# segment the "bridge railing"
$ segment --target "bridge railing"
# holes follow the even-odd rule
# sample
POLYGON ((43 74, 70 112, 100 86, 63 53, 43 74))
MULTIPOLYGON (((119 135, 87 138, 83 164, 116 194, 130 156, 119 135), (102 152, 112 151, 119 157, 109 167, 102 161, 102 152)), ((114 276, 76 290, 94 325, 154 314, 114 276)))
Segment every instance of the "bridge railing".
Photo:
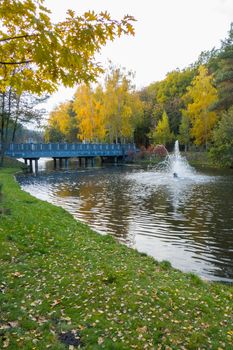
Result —
POLYGON ((78 150, 104 150, 102 149, 111 150, 118 150, 122 149, 127 150, 131 150, 135 148, 134 144, 108 144, 80 143, 21 143, 19 144, 11 143, 8 149, 11 151, 50 151, 65 150, 69 151, 78 150))
POLYGON ((68 157, 76 154, 81 156, 85 154, 88 155, 93 156, 101 155, 105 153, 108 155, 126 155, 130 152, 136 152, 136 148, 134 144, 114 144, 92 143, 31 143, 15 144, 15 143, 8 146, 7 154, 16 157, 21 155, 21 157, 32 156, 34 154, 38 157, 58 155, 63 155, 67 154, 68 157))

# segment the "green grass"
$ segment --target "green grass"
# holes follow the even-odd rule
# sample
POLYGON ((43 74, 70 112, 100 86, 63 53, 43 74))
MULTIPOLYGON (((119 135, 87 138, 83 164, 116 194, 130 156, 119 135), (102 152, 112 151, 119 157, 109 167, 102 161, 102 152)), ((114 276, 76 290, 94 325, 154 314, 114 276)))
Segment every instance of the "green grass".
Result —
POLYGON ((1 201, 10 212, 0 215, 0 349, 51 349, 55 350, 70 349, 107 349, 112 350, 141 349, 233 349, 233 287, 203 282, 197 276, 182 273, 174 269, 166 261, 160 264, 153 259, 117 243, 111 236, 102 236, 95 233, 87 226, 73 219, 73 217, 62 209, 36 199, 22 191, 12 175, 17 169, 0 169, 0 181, 3 185, 1 201))

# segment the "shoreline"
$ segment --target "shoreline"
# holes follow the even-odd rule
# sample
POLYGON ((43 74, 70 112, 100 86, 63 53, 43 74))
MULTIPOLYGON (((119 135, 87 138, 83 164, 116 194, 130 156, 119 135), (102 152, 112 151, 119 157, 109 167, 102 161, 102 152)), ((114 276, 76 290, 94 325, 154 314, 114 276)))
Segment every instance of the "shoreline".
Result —
POLYGON ((9 214, 2 215, 0 227, 1 247, 0 253, 1 265, 1 324, 0 345, 10 349, 64 349, 68 347, 88 349, 164 349, 169 347, 173 349, 196 349, 200 348, 217 349, 230 349, 233 340, 232 319, 233 310, 232 305, 233 287, 214 282, 205 282, 195 275, 178 271, 167 262, 159 263, 152 258, 116 242, 112 236, 102 236, 90 229, 87 225, 77 221, 73 216, 61 208, 35 198, 23 191, 14 179, 14 175, 17 169, 2 169, 0 173, 0 181, 3 185, 2 205, 10 210, 9 214))

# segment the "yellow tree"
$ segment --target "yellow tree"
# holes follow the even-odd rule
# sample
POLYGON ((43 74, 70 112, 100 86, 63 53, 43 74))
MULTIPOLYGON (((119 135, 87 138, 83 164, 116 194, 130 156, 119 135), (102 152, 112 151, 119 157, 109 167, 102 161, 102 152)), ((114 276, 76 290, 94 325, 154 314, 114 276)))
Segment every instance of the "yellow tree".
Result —
MULTIPOLYGON (((0 93, 4 95, 10 89, 19 96, 26 91, 41 95, 44 92, 53 93, 61 83, 65 86, 73 86, 78 83, 94 81, 99 73, 104 71, 95 59, 95 55, 109 40, 113 40, 123 34, 134 34, 132 23, 135 19, 130 16, 125 16, 119 21, 113 20, 107 12, 96 13, 92 11, 87 12, 80 16, 76 15, 73 10, 68 10, 65 19, 57 23, 53 23, 51 19, 51 13, 44 5, 44 0, 0 0, 0 93)), ((3 160, 7 137, 2 138, 0 133, 1 151, 1 157, 3 160)), ((0 109, 0 116, 3 121, 6 114, 4 102, 0 109)), ((7 121, 4 127, 7 131, 7 121)))
POLYGON ((140 100, 138 95, 134 93, 133 88, 131 82, 132 77, 132 73, 130 72, 126 74, 119 68, 111 67, 109 73, 106 78, 105 85, 105 101, 107 130, 110 142, 125 142, 126 139, 131 139, 132 141, 134 131, 139 117, 142 112, 142 104, 140 100))
POLYGON ((69 141, 69 136, 71 131, 72 125, 71 117, 70 112, 72 105, 71 107, 71 102, 64 102, 59 105, 50 113, 49 117, 47 130, 46 135, 46 141, 50 141, 50 132, 53 133, 57 133, 62 138, 67 141, 69 141))
POLYGON ((137 127, 141 125, 143 118, 144 105, 139 96, 139 93, 135 91, 130 91, 129 95, 128 96, 127 102, 130 113, 130 115, 128 115, 125 119, 125 114, 123 114, 123 119, 122 134, 130 141, 134 141, 134 134, 137 127))
POLYGON ((45 0, 1 0, 0 13, 0 90, 4 91, 8 85, 21 92, 25 90, 40 93, 44 91, 51 92, 55 90, 61 82, 66 86, 72 86, 77 83, 93 81, 98 73, 102 72, 102 69, 95 60, 95 54, 106 44, 108 40, 112 40, 123 33, 128 34, 135 34, 132 25, 133 17, 129 16, 125 16, 121 21, 112 20, 107 12, 102 12, 99 14, 90 11, 85 13, 81 16, 77 16, 73 10, 67 10, 66 19, 57 23, 53 23, 50 18, 51 12, 43 5, 45 0))
POLYGON ((166 111, 164 111, 162 117, 161 121, 160 119, 157 126, 152 134, 151 134, 153 142, 156 144, 161 144, 165 145, 169 143, 174 139, 174 134, 170 131, 169 120, 166 111))
POLYGON ((92 142, 96 142, 103 141, 105 137, 106 132, 105 117, 105 113, 103 99, 103 91, 100 85, 94 90, 88 85, 81 85, 76 91, 73 103, 73 109, 76 115, 78 125, 79 133, 78 135, 81 140, 92 142))
POLYGON ((198 74, 193 80, 190 87, 189 86, 188 91, 184 98, 188 101, 187 108, 183 111, 183 115, 186 115, 190 118, 192 126, 191 129, 191 135, 195 138, 194 142, 198 145, 204 145, 207 150, 209 140, 211 139, 213 129, 216 124, 217 116, 215 112, 210 110, 210 107, 218 100, 217 91, 213 85, 213 77, 209 75, 206 67, 202 65, 199 67, 198 74))

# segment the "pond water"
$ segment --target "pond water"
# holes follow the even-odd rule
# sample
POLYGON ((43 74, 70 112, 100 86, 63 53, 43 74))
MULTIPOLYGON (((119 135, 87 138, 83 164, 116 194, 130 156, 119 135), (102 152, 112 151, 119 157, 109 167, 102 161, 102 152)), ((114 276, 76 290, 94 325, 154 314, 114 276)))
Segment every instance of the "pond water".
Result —
POLYGON ((192 171, 184 176, 174 177, 172 172, 161 169, 143 169, 137 166, 119 166, 113 166, 63 171, 40 172, 38 176, 31 175, 17 177, 22 188, 36 197, 64 207, 78 219, 88 224, 97 231, 103 234, 109 233, 115 236, 120 241, 159 260, 169 260, 174 267, 186 272, 194 272, 204 279, 227 282, 233 282, 233 172, 225 174, 211 170, 192 171))

